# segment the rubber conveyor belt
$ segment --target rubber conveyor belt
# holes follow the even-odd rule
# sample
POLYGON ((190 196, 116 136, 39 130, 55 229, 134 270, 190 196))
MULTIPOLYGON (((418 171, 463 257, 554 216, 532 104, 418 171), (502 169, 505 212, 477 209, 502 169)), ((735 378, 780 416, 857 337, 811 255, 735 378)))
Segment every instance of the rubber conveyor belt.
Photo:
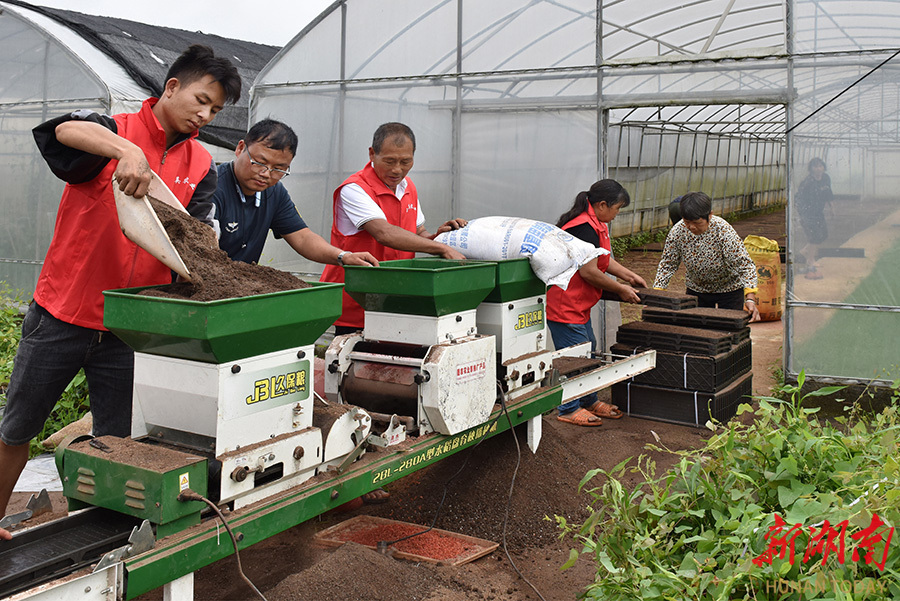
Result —
POLYGON ((12 540, 0 542, 0 598, 4 598, 17 592, 73 572, 98 560, 106 553, 127 544, 133 528, 140 525, 139 519, 101 508, 92 508, 76 514, 26 530, 14 536, 12 540))

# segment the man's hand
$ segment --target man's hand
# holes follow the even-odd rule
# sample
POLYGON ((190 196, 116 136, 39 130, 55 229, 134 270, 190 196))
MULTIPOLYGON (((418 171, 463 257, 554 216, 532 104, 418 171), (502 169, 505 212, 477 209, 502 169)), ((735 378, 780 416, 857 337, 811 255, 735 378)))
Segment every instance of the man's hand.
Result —
POLYGON ((114 176, 121 191, 128 195, 139 198, 146 195, 152 177, 151 170, 142 149, 135 144, 97 123, 78 120, 69 120, 57 125, 55 132, 57 140, 62 144, 78 150, 119 161, 114 176))
POLYGON ((6 530, 2 528, 0 528, 0 540, 11 540, 12 538, 12 534, 6 530))
POLYGON ((379 264, 378 260, 368 252, 354 252, 346 254, 342 258, 344 265, 371 266, 378 266, 379 264))
POLYGON ((152 171, 143 152, 135 145, 133 150, 130 150, 119 159, 114 175, 115 179, 120 190, 131 197, 140 198, 146 195, 152 178, 152 171))
POLYGON ((454 230, 459 229, 466 226, 468 222, 465 219, 459 218, 448 220, 437 229, 435 236, 439 235, 439 234, 454 230))
POLYGON ((467 258, 459 252, 449 246, 445 246, 445 250, 439 254, 443 259, 457 260, 464 260, 467 258))

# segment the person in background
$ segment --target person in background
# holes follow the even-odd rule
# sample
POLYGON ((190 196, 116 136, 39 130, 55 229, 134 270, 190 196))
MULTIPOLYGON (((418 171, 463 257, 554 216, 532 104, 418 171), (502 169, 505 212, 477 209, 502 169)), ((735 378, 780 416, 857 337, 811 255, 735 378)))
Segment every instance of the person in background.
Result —
POLYGON ((829 174, 825 173, 826 166, 823 160, 817 157, 812 159, 808 165, 808 176, 801 182, 796 194, 796 202, 800 223, 806 238, 806 245, 801 252, 806 261, 805 279, 822 279, 822 275, 817 269, 818 251, 819 247, 828 237, 827 225, 824 212, 826 205, 830 210, 833 196, 829 174))
MULTIPOLYGON (((460 261, 465 258, 460 252, 433 240, 438 234, 463 227, 468 223, 463 219, 452 219, 440 226, 435 234, 430 234, 424 227, 425 217, 418 199, 416 187, 407 175, 413 166, 416 143, 412 130, 404 124, 393 122, 377 127, 369 153, 369 164, 343 182, 335 191, 333 197, 333 222, 331 234, 331 244, 338 248, 358 252, 369 251, 378 261, 413 258, 417 251, 460 261)), ((335 334, 342 335, 362 329, 364 325, 364 310, 344 291, 342 316, 335 322, 335 334)), ((321 282, 344 282, 344 272, 340 267, 328 265, 322 273, 321 282)))
POLYGON ((669 203, 668 207, 668 211, 671 225, 675 225, 681 218, 680 202, 684 196, 678 196, 669 203))
MULTIPOLYGON (((4 514, 13 488, 27 461, 29 441, 39 433, 66 386, 83 367, 88 383, 94 435, 130 436, 134 351, 103 327, 103 290, 170 283, 170 269, 126 238, 120 230, 112 186, 116 185, 129 196, 144 197, 154 169, 191 215, 213 226, 212 198, 218 176, 211 156, 195 139, 200 128, 210 122, 227 102, 234 103, 240 98, 241 79, 234 65, 205 46, 193 45, 180 55, 169 69, 160 98, 146 99, 139 112, 107 116, 80 109, 35 127, 33 137, 54 174, 67 182, 60 202, 52 240, 31 303, 22 323, 22 332, 7 393, 6 411, 0 424, 0 515, 4 514)), ((10 533, 0 528, 0 539, 11 539, 10 533)))
MULTIPOLYGON (((610 178, 595 182, 589 190, 578 193, 572 207, 559 218, 557 226, 578 238, 609 252, 582 266, 571 279, 566 290, 551 285, 547 294, 547 319, 554 346, 559 349, 590 341, 592 353, 596 343, 590 316, 591 309, 602 297, 605 290, 624 302, 639 303, 640 298, 631 286, 647 287, 643 278, 618 263, 612 255, 608 223, 613 220, 621 209, 630 203, 630 196, 621 184, 610 178), (605 275, 610 274, 626 281, 629 286, 605 275)), ((619 419, 623 414, 617 407, 598 400, 596 392, 558 406, 558 420, 581 426, 602 426, 602 418, 619 419)))
POLYGON ((292 129, 282 122, 266 119, 254 124, 236 147, 234 160, 218 166, 218 184, 213 198, 220 227, 219 247, 233 260, 251 263, 258 263, 270 229, 276 237, 283 238, 296 252, 309 260, 338 266, 349 265, 378 265, 377 259, 367 252, 351 252, 334 247, 308 228, 281 181, 289 175, 291 163, 296 153, 298 138, 292 129))
POLYGON ((666 290, 673 275, 683 261, 685 265, 687 294, 698 297, 698 306, 743 310, 751 314, 751 321, 760 321, 757 305, 757 277, 756 268, 740 238, 732 226, 723 219, 711 214, 711 199, 703 192, 692 192, 683 196, 680 205, 682 219, 669 230, 653 287, 666 290))

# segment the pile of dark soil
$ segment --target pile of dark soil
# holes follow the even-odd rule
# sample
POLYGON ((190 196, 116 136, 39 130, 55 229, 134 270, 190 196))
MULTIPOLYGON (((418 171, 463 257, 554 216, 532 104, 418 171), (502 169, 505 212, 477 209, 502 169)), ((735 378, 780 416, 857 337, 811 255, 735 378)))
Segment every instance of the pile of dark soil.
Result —
POLYGON ((206 301, 257 295, 309 287, 309 284, 286 272, 264 266, 233 261, 220 249, 213 229, 185 213, 174 209, 163 203, 151 198, 151 203, 166 231, 192 276, 192 283, 183 282, 143 291, 143 295, 206 301))
POLYGON ((555 541, 560 533, 552 516, 560 515, 571 521, 583 521, 587 516, 588 497, 577 493, 578 482, 595 464, 587 462, 578 454, 570 452, 559 437, 549 435, 542 437, 538 454, 533 454, 526 444, 526 427, 517 428, 520 457, 509 431, 485 440, 475 448, 461 452, 441 462, 437 468, 420 470, 388 486, 392 496, 403 498, 404 504, 393 503, 365 508, 368 514, 430 526, 437 515, 435 527, 498 542, 502 540, 510 486, 514 470, 516 476, 506 529, 506 543, 512 549, 539 547, 555 541), (446 491, 444 505, 437 512, 446 491))

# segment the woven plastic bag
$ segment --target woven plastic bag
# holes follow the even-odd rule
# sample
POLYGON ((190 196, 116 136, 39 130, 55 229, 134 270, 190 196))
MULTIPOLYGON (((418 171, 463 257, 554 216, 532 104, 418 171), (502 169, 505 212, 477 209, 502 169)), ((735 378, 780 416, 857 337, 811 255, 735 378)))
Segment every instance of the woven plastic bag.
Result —
POLYGON ((463 228, 440 234, 435 240, 451 247, 470 259, 494 261, 527 257, 536 276, 548 285, 555 285, 565 290, 574 273, 583 265, 599 256, 610 254, 604 249, 595 247, 548 223, 523 218, 496 216, 473 219, 463 228))
POLYGON ((776 241, 761 236, 749 235, 744 240, 745 247, 756 266, 758 281, 758 305, 761 321, 772 321, 779 320, 782 314, 781 281, 781 265, 779 247, 776 241))

